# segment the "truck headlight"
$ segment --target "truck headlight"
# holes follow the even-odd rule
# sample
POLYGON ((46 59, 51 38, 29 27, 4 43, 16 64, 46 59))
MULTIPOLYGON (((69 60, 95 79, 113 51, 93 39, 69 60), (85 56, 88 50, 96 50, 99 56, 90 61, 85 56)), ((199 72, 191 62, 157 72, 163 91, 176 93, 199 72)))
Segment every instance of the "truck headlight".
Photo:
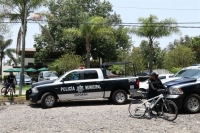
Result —
POLYGON ((35 87, 33 88, 32 89, 32 93, 38 93, 39 92, 37 88, 35 87))
POLYGON ((171 87, 173 88, 169 88, 169 93, 173 95, 183 94, 183 92, 181 88, 175 88, 171 87))

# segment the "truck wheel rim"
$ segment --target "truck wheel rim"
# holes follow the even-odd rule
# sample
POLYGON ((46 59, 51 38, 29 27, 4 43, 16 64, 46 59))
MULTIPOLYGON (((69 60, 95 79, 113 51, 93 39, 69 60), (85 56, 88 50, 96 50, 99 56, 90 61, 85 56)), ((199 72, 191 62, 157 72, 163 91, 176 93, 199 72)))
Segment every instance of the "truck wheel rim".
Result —
POLYGON ((45 102, 47 106, 52 106, 54 104, 55 100, 55 98, 51 95, 50 95, 46 97, 45 102))
POLYGON ((188 108, 191 110, 195 110, 199 108, 199 102, 197 98, 193 97, 191 97, 188 101, 188 108))
POLYGON ((116 101, 118 101, 120 103, 124 102, 125 98, 125 97, 124 93, 120 92, 119 91, 116 95, 116 101))

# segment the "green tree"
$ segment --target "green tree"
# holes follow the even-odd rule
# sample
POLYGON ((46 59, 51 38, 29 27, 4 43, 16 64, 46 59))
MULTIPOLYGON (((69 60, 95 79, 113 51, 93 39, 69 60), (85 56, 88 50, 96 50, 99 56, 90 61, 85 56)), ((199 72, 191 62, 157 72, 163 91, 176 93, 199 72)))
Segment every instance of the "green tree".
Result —
POLYGON ((170 18, 171 19, 167 19, 159 21, 157 17, 153 15, 149 15, 151 16, 147 18, 139 18, 138 20, 141 24, 141 26, 137 28, 133 28, 132 32, 138 36, 140 37, 144 37, 148 38, 149 50, 150 48, 149 57, 149 66, 150 72, 152 72, 153 64, 153 43, 155 39, 158 39, 166 36, 170 36, 173 33, 178 33, 179 31, 179 29, 177 27, 177 22, 174 20, 170 18))
MULTIPOLYGON (((153 42, 153 54, 152 52, 153 60, 153 68, 158 69, 158 68, 162 68, 163 66, 163 61, 165 53, 165 50, 162 50, 160 46, 159 47, 160 43, 158 41, 154 41, 156 42, 153 42)), ((140 45, 141 53, 143 57, 143 61, 146 69, 148 68, 149 61, 148 59, 150 51, 148 41, 144 40, 142 40, 140 45)))
POLYGON ((13 53, 17 52, 13 49, 8 48, 12 43, 12 39, 5 40, 3 36, 0 36, 0 65, 1 63, 0 71, 0 75, 2 75, 2 63, 3 57, 4 59, 6 55, 7 56, 13 61, 15 65, 17 64, 16 60, 13 54, 13 53))
POLYGON ((196 52, 196 60, 199 61, 200 59, 200 36, 189 37, 188 35, 184 35, 186 36, 182 37, 178 40, 179 39, 174 40, 174 42, 169 43, 168 47, 168 51, 174 49, 179 45, 177 44, 180 44, 184 46, 190 47, 192 50, 196 52))
POLYGON ((141 48, 139 47, 133 47, 130 57, 130 61, 134 63, 136 68, 136 71, 137 73, 142 71, 145 70, 144 58, 141 52, 141 48))
POLYGON ((79 66, 84 65, 83 60, 82 62, 82 57, 78 55, 76 55, 73 53, 68 53, 64 55, 63 55, 58 59, 57 59, 47 67, 51 70, 53 70, 61 74, 62 73, 73 69, 77 69, 79 66))
MULTIPOLYGON (((36 37, 34 47, 37 49, 35 57, 36 57, 38 61, 44 60, 48 58, 46 53, 53 51, 59 53, 61 55, 69 51, 73 51, 77 54, 83 56, 86 54, 85 43, 85 39, 80 37, 72 38, 69 35, 66 39, 63 34, 64 29, 69 28, 79 28, 81 24, 84 24, 84 20, 82 16, 83 12, 88 14, 89 17, 98 16, 107 19, 107 23, 113 27, 117 24, 121 23, 120 16, 113 12, 112 6, 109 1, 93 0, 86 0, 82 1, 78 0, 58 0, 60 1, 49 0, 46 5, 49 10, 47 15, 48 25, 44 28, 47 28, 54 41, 54 46, 45 44, 51 44, 50 42, 46 42, 51 39, 44 39, 43 34, 35 36, 36 37), (39 43, 36 41, 39 40, 39 43), (43 40, 42 42, 41 44, 41 40, 43 40)), ((120 32, 127 28, 119 27, 121 28, 115 27, 115 36, 119 36, 111 40, 107 37, 97 38, 91 40, 92 44, 91 53, 93 58, 96 59, 100 57, 106 61, 115 60, 116 58, 116 46, 125 48, 129 46, 128 44, 124 44, 127 42, 127 37, 124 35, 126 31, 120 32), (110 48, 110 51, 106 48, 110 48)))
POLYGON ((108 26, 105 24, 107 20, 102 17, 96 16, 92 17, 88 17, 87 14, 84 14, 85 19, 84 24, 81 24, 79 28, 69 28, 64 30, 64 34, 66 38, 69 37, 71 38, 71 36, 77 38, 75 37, 80 37, 85 39, 85 46, 87 54, 87 68, 90 68, 91 49, 92 47, 91 40, 94 38, 98 38, 102 36, 106 36, 113 35, 112 29, 108 26))
POLYGON ((176 68, 180 68, 184 67, 189 66, 194 63, 196 62, 195 54, 196 54, 195 52, 191 50, 192 49, 182 45, 179 45, 173 50, 172 50, 165 55, 164 61, 164 65, 166 69, 171 70, 171 68, 175 67, 176 68))

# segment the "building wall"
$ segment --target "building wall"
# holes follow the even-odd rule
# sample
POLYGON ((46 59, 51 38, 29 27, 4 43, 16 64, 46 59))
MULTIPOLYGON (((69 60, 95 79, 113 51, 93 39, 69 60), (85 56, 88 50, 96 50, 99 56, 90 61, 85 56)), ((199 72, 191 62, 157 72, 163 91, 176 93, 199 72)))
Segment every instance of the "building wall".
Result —
POLYGON ((25 66, 29 64, 27 63, 34 63, 34 58, 25 58, 25 66))

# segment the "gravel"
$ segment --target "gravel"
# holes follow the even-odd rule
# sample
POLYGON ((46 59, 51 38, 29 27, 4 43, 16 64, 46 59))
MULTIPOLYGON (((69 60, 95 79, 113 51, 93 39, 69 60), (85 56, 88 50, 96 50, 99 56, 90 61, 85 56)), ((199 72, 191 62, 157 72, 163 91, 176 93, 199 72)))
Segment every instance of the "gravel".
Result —
POLYGON ((59 103, 57 107, 48 109, 43 109, 41 105, 14 105, 0 106, 0 132, 3 133, 67 133, 87 133, 85 132, 92 133, 196 133, 200 132, 200 114, 179 114, 177 118, 174 122, 169 122, 163 119, 158 117, 154 117, 151 119, 143 118, 145 119, 140 119, 132 118, 128 116, 128 104, 122 105, 114 105, 106 100, 96 100, 92 101, 71 102, 63 103, 59 103))

